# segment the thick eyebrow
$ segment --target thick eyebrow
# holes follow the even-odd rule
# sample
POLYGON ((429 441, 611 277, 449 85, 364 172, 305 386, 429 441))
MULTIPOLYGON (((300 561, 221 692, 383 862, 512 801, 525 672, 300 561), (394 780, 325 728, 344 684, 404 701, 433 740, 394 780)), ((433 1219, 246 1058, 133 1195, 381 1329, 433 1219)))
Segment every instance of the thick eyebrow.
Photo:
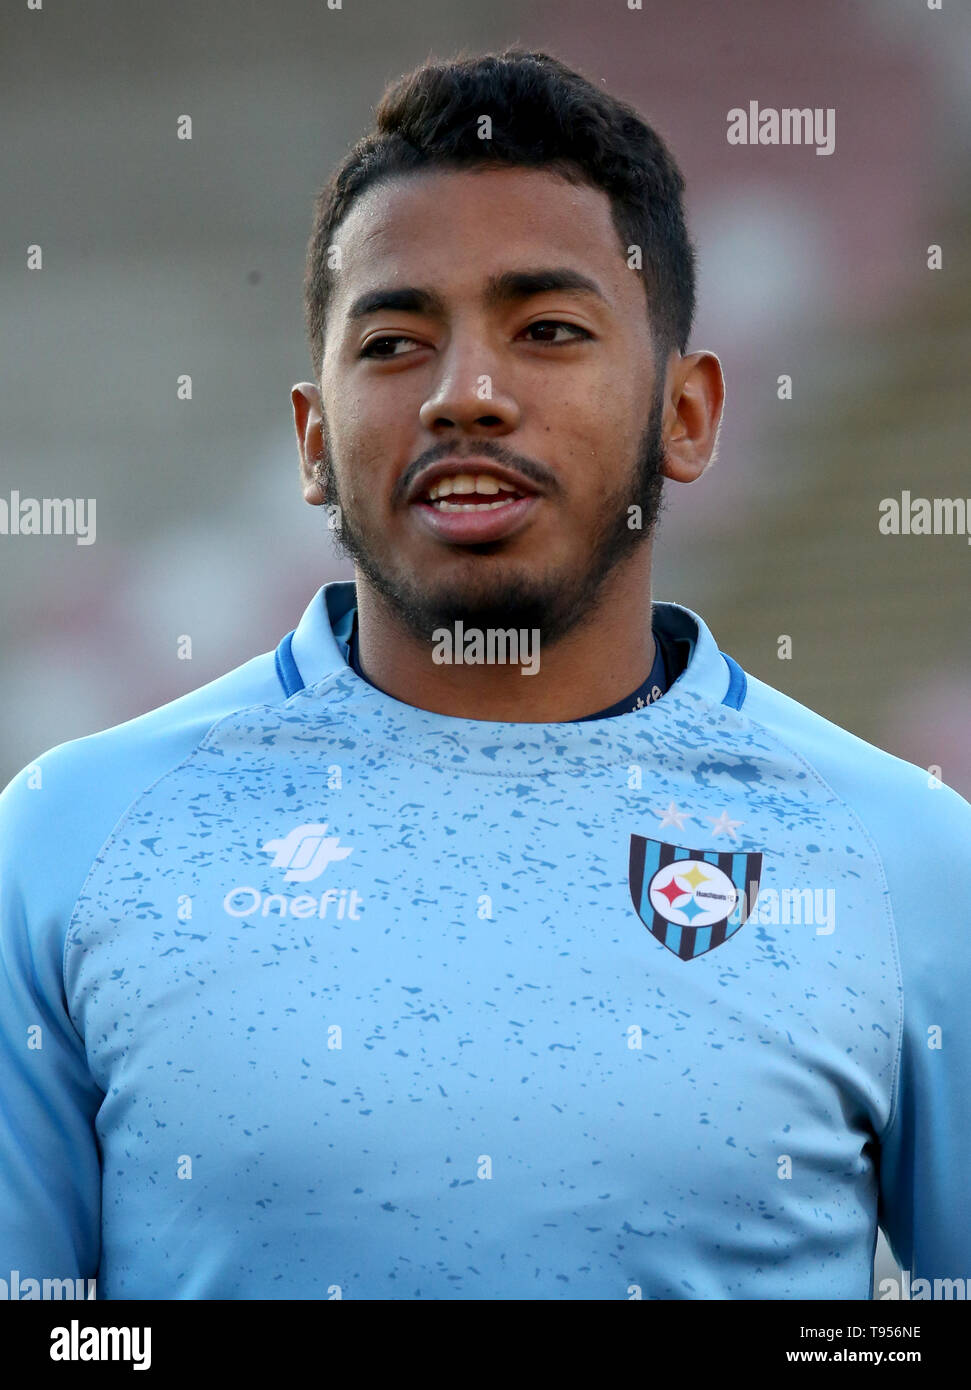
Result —
MULTIPOLYGON (((558 291, 592 295, 606 303, 606 298, 598 284, 584 274, 567 266, 504 272, 487 280, 482 302, 489 308, 522 301, 539 294, 558 291)), ((420 287, 388 287, 365 291, 353 301, 347 313, 348 322, 354 322, 375 313, 388 310, 414 313, 426 316, 444 318, 446 309, 444 300, 433 290, 420 287)))

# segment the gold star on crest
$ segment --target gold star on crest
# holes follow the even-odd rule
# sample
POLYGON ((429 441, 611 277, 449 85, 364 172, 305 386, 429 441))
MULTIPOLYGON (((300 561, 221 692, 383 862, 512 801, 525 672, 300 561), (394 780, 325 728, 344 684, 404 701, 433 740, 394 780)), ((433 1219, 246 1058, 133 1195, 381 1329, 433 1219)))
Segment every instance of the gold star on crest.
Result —
POLYGON ((696 863, 691 871, 678 875, 692 884, 692 889, 696 889, 700 883, 708 881, 709 877, 701 872, 696 863))

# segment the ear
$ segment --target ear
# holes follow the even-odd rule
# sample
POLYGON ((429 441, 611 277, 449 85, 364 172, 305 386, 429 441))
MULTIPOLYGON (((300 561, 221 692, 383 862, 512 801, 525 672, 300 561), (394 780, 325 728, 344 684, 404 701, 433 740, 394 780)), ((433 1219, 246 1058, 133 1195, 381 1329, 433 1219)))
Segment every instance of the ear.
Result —
POLYGON ((719 359, 712 352, 700 351, 678 359, 669 372, 671 379, 667 394, 663 432, 666 456, 662 471, 665 476, 680 482, 691 482, 701 476, 715 457, 725 394, 724 377, 719 359))
POLYGON ((292 388, 291 395, 299 456, 304 499, 311 505, 323 505, 327 500, 322 481, 322 476, 326 447, 322 427, 322 413, 319 389, 310 382, 300 382, 292 388))

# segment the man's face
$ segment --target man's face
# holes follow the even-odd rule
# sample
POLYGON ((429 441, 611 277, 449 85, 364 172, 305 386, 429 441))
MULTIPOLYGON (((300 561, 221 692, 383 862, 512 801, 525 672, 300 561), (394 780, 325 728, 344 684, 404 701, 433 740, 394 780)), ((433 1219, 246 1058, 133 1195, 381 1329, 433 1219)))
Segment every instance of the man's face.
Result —
POLYGON ((546 172, 518 169, 419 173, 376 186, 357 199, 337 234, 342 260, 329 310, 321 389, 324 460, 320 476, 328 501, 341 507, 340 544, 400 620, 419 640, 460 618, 467 626, 539 628, 548 646, 590 611, 618 564, 642 555, 661 496, 663 377, 656 378, 643 282, 624 260, 605 193, 546 172), (451 459, 447 474, 480 476, 492 462, 526 498, 508 505, 509 492, 462 493, 429 501, 424 469, 451 459), (506 294, 487 294, 498 277, 549 270, 574 272, 597 289, 544 288, 507 282, 506 294), (359 300, 380 290, 400 292, 398 301, 361 311, 359 300), (629 525, 632 506, 640 507, 640 527, 629 525), (403 289, 425 294, 402 299, 403 289))

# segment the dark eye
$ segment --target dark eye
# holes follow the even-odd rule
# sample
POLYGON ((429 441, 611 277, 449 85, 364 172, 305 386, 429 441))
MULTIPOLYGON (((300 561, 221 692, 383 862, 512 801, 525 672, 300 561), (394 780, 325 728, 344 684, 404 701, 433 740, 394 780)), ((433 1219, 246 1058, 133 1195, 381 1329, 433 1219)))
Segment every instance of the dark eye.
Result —
POLYGON ((395 352, 387 353, 378 353, 373 350, 383 344, 394 344, 400 342, 410 343, 414 341, 402 335, 391 335, 382 337, 374 340, 364 348, 360 355, 362 357, 375 357, 387 360, 392 357, 402 355, 395 352))
MULTIPOLYGON (((531 332, 536 329, 552 329, 565 328, 582 338, 590 339, 592 335, 586 330, 579 326, 565 321, 543 320, 529 324, 525 332, 531 332)), ((563 345, 563 341, 577 341, 577 338, 562 340, 558 343, 549 338, 533 340, 546 342, 552 345, 563 345)))
MULTIPOLYGON (((549 320, 540 320, 529 325, 523 332, 530 333, 538 329, 555 332, 559 329, 566 329, 573 336, 557 341, 552 337, 534 338, 533 341, 553 346, 563 345, 567 342, 589 339, 593 336, 582 327, 565 321, 549 320)), ((401 355, 406 355, 393 350, 395 344, 410 343, 414 347, 421 346, 405 335, 386 335, 373 340, 363 349, 360 356, 365 358, 370 357, 380 360, 388 360, 401 355), (392 351, 380 351, 385 345, 391 345, 392 351)))

